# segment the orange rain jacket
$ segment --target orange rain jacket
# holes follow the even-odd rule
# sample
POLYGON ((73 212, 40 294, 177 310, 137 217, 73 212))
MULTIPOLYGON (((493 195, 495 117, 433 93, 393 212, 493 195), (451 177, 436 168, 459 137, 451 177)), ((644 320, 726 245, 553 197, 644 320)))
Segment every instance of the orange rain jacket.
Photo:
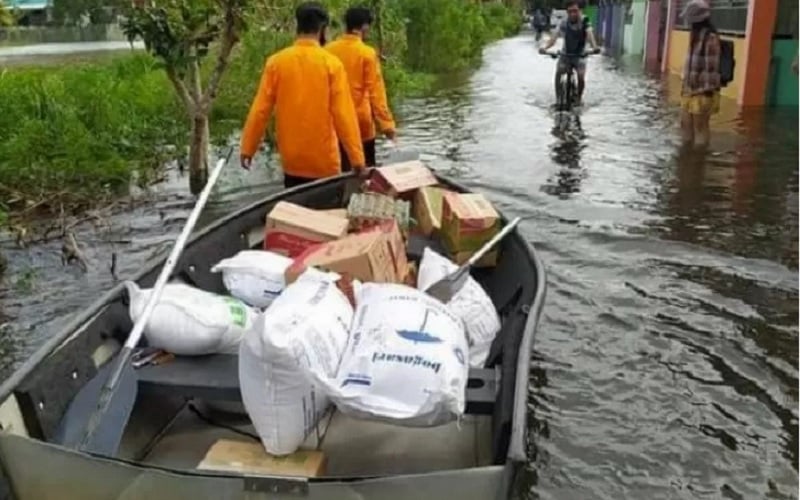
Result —
POLYGON ((365 162, 356 113, 349 90, 347 77, 342 63, 313 40, 299 39, 291 46, 275 54, 267 59, 258 89, 242 132, 240 150, 242 155, 252 157, 263 138, 267 124, 274 108, 276 115, 276 129, 278 148, 285 174, 307 178, 322 178, 337 175, 342 171, 338 146, 340 140, 353 166, 364 166, 365 162))
POLYGON ((376 133, 373 117, 377 121, 381 131, 386 132, 395 129, 395 123, 388 106, 384 81, 378 56, 375 50, 363 42, 359 35, 346 34, 329 44, 325 48, 342 61, 348 76, 353 101, 356 107, 361 135, 363 141, 375 139, 376 133))

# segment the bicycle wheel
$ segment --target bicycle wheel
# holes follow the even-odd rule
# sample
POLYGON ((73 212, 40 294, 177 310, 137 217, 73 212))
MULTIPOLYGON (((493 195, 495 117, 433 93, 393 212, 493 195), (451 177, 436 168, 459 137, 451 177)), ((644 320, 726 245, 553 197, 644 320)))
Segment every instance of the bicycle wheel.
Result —
POLYGON ((564 111, 569 111, 572 109, 573 101, 573 79, 574 71, 570 70, 570 72, 565 76, 564 81, 564 89, 561 91, 564 96, 564 105, 562 109, 564 111))
POLYGON ((568 76, 565 74, 561 76, 559 84, 559 91, 557 94, 556 107, 557 111, 564 111, 565 107, 566 98, 568 83, 568 76))

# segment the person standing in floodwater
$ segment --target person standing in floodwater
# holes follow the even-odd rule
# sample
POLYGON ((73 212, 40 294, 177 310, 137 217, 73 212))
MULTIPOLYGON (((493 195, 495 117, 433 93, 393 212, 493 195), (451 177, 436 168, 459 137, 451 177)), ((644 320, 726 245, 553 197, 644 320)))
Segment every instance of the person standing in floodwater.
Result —
POLYGON ((720 40, 716 29, 710 21, 710 7, 706 0, 691 0, 684 9, 683 16, 691 28, 690 42, 684 66, 681 99, 681 123, 684 145, 692 145, 696 143, 701 146, 707 146, 710 140, 709 122, 711 115, 719 112, 721 83, 720 66, 720 40))
POLYGON ((329 19, 327 12, 318 2, 306 2, 296 8, 297 38, 292 46, 282 50, 267 59, 258 89, 242 132, 240 151, 242 168, 249 169, 254 155, 263 138, 267 124, 274 108, 276 115, 277 142, 284 172, 284 187, 289 188, 342 173, 339 147, 340 141, 353 168, 360 176, 366 173, 365 161, 357 117, 343 64, 334 56, 322 48, 329 19))
MULTIPOLYGON (((373 22, 373 13, 367 7, 351 7, 346 11, 345 18, 346 33, 325 48, 342 62, 347 73, 352 96, 356 109, 367 167, 376 166, 376 120, 382 133, 390 140, 396 140, 396 125, 388 104, 385 85, 377 52, 363 41, 366 37, 373 22)), ((349 163, 343 147, 341 151, 343 171, 349 171, 349 163)))

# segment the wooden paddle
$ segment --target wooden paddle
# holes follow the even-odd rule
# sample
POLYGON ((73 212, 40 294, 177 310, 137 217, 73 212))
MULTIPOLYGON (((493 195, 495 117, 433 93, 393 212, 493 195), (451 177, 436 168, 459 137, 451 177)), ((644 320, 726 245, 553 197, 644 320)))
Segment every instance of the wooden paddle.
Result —
POLYGON ((224 157, 219 160, 201 193, 182 231, 178 237, 157 279, 143 313, 135 323, 123 347, 117 355, 109 376, 100 391, 95 408, 89 419, 79 446, 79 450, 110 456, 115 454, 121 441, 125 426, 133 408, 137 394, 138 379, 131 362, 133 351, 139 343, 145 327, 156 306, 164 287, 171 275, 173 270, 221 172, 231 156, 233 148, 231 148, 224 157))

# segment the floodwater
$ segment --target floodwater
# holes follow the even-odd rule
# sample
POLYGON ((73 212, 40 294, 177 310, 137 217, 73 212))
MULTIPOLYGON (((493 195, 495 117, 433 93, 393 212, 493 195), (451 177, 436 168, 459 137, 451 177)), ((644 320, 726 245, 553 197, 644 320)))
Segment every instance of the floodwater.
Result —
MULTIPOLYGON (((550 110, 554 61, 536 54, 532 37, 521 36, 489 46, 481 69, 427 98, 407 101, 401 106, 403 146, 418 149, 433 167, 488 195, 507 215, 524 217, 521 229, 541 254, 548 270, 549 290, 536 343, 530 387, 531 461, 520 494, 527 498, 570 499, 797 498, 798 432, 798 141, 797 112, 758 111, 741 114, 733 106, 716 117, 711 153, 680 153, 675 98, 661 83, 604 58, 590 59, 585 108, 565 130, 552 132, 556 119, 550 110)), ((164 255, 192 205, 184 179, 173 179, 149 193, 150 202, 76 228, 91 269, 86 273, 60 262, 60 241, 18 250, 9 240, 1 243, 11 262, 0 303, 9 317, 0 329, 0 358, 7 362, 6 371, 19 362, 74 312, 112 285, 111 254, 116 254, 118 277, 132 276, 145 262, 164 255)), ((280 188, 280 175, 272 164, 253 173, 228 168, 206 217, 222 214, 280 188)))
POLYGON ((31 63, 40 64, 50 62, 64 62, 68 60, 89 56, 96 56, 100 54, 133 49, 140 50, 144 48, 143 42, 137 40, 132 44, 126 41, 98 41, 94 42, 77 42, 45 43, 28 45, 0 47, 0 66, 6 66, 31 63))

